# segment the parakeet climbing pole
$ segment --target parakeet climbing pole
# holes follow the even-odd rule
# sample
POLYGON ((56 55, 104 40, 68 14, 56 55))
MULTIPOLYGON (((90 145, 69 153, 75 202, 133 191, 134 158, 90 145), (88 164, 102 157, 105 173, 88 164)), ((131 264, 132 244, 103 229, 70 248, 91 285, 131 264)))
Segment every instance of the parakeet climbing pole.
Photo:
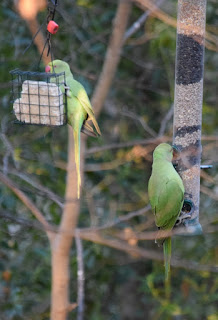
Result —
POLYGON ((182 178, 185 188, 185 199, 191 200, 193 204, 191 219, 186 220, 185 223, 188 232, 196 232, 201 231, 201 227, 199 223, 199 204, 200 182, 200 171, 201 153, 202 149, 201 144, 202 101, 203 99, 203 81, 204 59, 204 44, 205 32, 206 0, 178 0, 177 37, 176 67, 175 74, 175 87, 174 110, 174 145, 178 147, 181 151, 181 158, 178 164, 178 170, 182 178))

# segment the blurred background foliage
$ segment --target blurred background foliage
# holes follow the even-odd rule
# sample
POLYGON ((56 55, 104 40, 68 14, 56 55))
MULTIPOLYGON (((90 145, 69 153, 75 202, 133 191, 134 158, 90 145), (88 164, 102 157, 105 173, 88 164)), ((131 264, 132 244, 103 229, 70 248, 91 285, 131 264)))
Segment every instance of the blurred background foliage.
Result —
MULTIPOLYGON (((111 222, 117 217, 139 209, 148 204, 147 185, 151 170, 152 151, 155 145, 139 145, 133 141, 157 137, 162 121, 173 104, 176 30, 153 17, 148 17, 143 26, 125 43, 121 55, 121 60, 99 120, 103 137, 96 139, 88 138, 84 184, 79 227, 98 227, 111 222), (121 147, 127 142, 133 142, 131 147, 121 147), (103 151, 102 146, 109 146, 103 151)), ((163 283, 163 263, 152 260, 144 260, 136 255, 130 255, 95 243, 84 241, 85 285, 85 319, 94 320, 147 319, 218 320, 218 283, 217 272, 218 259, 217 222, 218 178, 217 164, 218 158, 217 126, 218 122, 218 65, 217 52, 206 50, 205 59, 203 122, 203 147, 202 162, 214 164, 213 169, 203 173, 200 218, 205 233, 201 236, 189 237, 176 236, 173 242, 173 257, 191 260, 196 267, 189 270, 182 267, 172 269, 172 289, 170 302, 165 297, 163 283), (214 266, 214 272, 197 270, 199 264, 214 266)), ((67 127, 54 128, 22 125, 15 124, 10 101, 10 70, 17 68, 24 70, 38 70, 39 53, 33 44, 24 55, 23 50, 31 43, 31 34, 25 22, 16 11, 12 0, 2 0, 0 10, 1 31, 0 36, 1 49, 0 56, 0 95, 1 103, 0 170, 8 173, 13 180, 37 205, 49 221, 59 224, 65 189, 65 166, 67 158, 67 127), (56 194, 56 203, 48 195, 49 189, 56 194)), ((49 319, 50 279, 50 256, 48 240, 40 228, 36 228, 35 221, 28 210, 5 185, 0 184, 0 320, 49 319)), ((112 21, 116 11, 117 1, 77 0, 60 1, 55 21, 60 25, 59 32, 52 38, 54 57, 69 62, 76 79, 83 83, 89 95, 91 96, 101 70, 112 27, 112 21)), ((146 221, 153 215, 149 212, 121 224, 107 231, 110 236, 128 231, 147 231, 146 221)), ((218 32, 217 20, 218 5, 216 1, 209 0, 207 6, 207 21, 209 28, 216 36, 218 32)), ((71 271, 72 302, 76 300, 77 290, 76 284, 77 268, 75 246, 72 250, 71 271)), ((161 9, 176 18, 176 1, 164 0, 161 9)), ((133 5, 129 25, 133 24, 143 12, 133 5)), ((140 241, 140 247, 161 251, 152 241, 140 241)), ((165 134, 172 140, 172 117, 166 127, 165 134)), ((47 13, 44 9, 37 17, 40 24, 45 20, 47 13)), ((128 241, 134 246, 137 242, 131 241, 131 236, 128 241)), ((156 230, 152 223, 149 230, 156 230)), ((73 318, 77 317, 74 310, 73 318)))

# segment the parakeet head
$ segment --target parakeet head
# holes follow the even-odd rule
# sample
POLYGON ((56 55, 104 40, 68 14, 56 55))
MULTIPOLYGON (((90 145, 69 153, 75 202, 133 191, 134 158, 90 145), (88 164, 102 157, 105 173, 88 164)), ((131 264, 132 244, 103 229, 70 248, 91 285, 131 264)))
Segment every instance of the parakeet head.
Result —
POLYGON ((153 155, 154 159, 164 159, 170 161, 172 161, 173 157, 173 147, 170 145, 166 143, 162 143, 158 145, 155 149, 153 155))
POLYGON ((72 76, 69 65, 64 61, 60 60, 53 60, 46 66, 45 71, 45 72, 50 73, 58 73, 65 72, 66 77, 67 76, 70 75, 72 76))

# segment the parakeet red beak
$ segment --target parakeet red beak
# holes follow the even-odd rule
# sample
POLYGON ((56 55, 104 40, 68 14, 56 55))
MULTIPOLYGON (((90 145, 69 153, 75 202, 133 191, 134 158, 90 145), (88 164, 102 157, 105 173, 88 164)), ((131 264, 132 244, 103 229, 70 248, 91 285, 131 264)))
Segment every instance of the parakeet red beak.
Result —
POLYGON ((45 72, 48 73, 51 71, 51 68, 48 64, 45 68, 45 72))

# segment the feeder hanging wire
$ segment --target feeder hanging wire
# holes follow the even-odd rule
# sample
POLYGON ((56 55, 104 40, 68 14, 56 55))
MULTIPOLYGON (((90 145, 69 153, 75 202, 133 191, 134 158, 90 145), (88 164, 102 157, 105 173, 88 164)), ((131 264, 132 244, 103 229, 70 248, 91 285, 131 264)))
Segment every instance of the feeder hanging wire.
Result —
MULTIPOLYGON (((34 40, 37 36, 46 22, 48 26, 48 24, 49 22, 54 20, 55 15, 57 6, 58 6, 58 0, 50 0, 53 6, 53 8, 52 8, 48 6, 48 13, 46 18, 33 37, 30 43, 25 49, 23 52, 24 55, 29 48, 30 48, 34 41, 34 40)), ((47 56, 48 58, 50 52, 51 57, 51 61, 53 61, 53 54, 51 38, 52 33, 47 30, 47 33, 45 43, 41 54, 39 59, 38 66, 39 67, 44 52, 46 47, 47 44, 48 46, 47 56)))

